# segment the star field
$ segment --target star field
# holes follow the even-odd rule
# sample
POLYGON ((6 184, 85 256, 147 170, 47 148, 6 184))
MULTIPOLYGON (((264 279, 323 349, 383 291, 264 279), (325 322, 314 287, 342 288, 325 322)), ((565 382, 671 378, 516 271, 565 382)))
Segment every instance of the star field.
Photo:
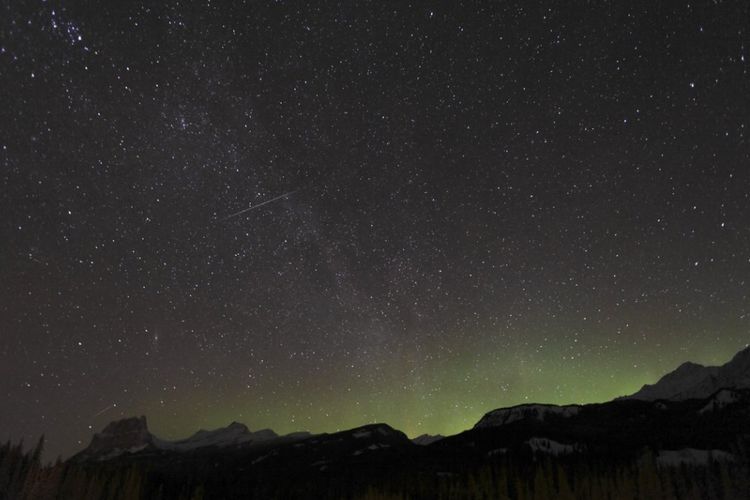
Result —
POLYGON ((493 408, 532 401, 561 403, 603 401, 636 390, 686 360, 720 364, 750 341, 750 74, 750 12, 745 2, 614 2, 531 5, 527 2, 420 4, 353 2, 109 2, 94 9, 86 2, 28 0, 0 6, 0 399, 0 438, 47 434, 50 453, 70 455, 113 418, 145 414, 155 434, 171 439, 238 420, 255 429, 328 431, 383 421, 410 434, 460 432, 493 408))

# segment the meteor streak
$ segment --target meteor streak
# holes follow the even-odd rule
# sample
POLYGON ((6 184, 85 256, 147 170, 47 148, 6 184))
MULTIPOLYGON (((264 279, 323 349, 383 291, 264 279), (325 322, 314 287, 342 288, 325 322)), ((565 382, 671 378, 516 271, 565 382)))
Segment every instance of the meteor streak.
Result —
POLYGON ((231 214, 227 216, 223 219, 225 221, 254 209, 258 208, 271 203, 280 199, 285 198, 297 192, 299 190, 293 190, 295 191, 288 192, 281 195, 249 207, 247 208, 231 214))
POLYGON ((95 414, 94 414, 92 418, 93 418, 97 417, 101 415, 112 408, 116 407, 116 404, 111 404, 101 410, 95 414))

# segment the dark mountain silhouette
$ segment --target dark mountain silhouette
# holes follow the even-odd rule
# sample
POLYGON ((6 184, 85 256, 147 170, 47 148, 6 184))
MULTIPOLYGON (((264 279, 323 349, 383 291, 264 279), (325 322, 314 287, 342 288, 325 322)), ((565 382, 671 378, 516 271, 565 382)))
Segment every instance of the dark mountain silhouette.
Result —
POLYGON ((188 438, 176 441, 170 441, 159 439, 149 432, 145 416, 119 420, 111 423, 100 433, 95 434, 87 448, 70 459, 79 462, 103 461, 134 454, 151 454, 161 452, 183 453, 209 449, 226 449, 257 446, 262 443, 280 443, 303 439, 311 435, 306 432, 298 432, 284 436, 280 436, 270 429, 264 429, 252 432, 243 424, 234 421, 226 427, 213 430, 199 430, 188 438))
POLYGON ((154 437, 148 430, 145 416, 124 419, 112 422, 105 427, 101 432, 94 435, 91 442, 87 448, 74 458, 80 460, 104 460, 116 456, 124 450, 134 452, 153 447, 154 437))
POLYGON ((656 383, 652 385, 644 385, 642 389, 632 395, 623 397, 623 399, 637 399, 654 401, 659 399, 680 400, 695 398, 705 398, 723 388, 750 388, 750 347, 740 351, 728 362, 721 366, 705 366, 690 362, 683 363, 675 370, 665 375, 656 383))
POLYGON ((107 499, 155 498, 162 499, 297 498, 750 498, 750 390, 748 380, 750 352, 747 348, 722 367, 705 367, 687 362, 634 395, 601 404, 569 405, 528 404, 488 411, 472 428, 453 436, 421 436, 413 440, 385 424, 373 424, 330 434, 297 433, 281 436, 268 429, 253 432, 236 421, 224 428, 199 431, 187 439, 166 442, 150 433, 144 416, 112 422, 93 437, 89 446, 66 462, 44 468, 37 459, 8 444, 0 450, 0 499, 88 498, 107 499))

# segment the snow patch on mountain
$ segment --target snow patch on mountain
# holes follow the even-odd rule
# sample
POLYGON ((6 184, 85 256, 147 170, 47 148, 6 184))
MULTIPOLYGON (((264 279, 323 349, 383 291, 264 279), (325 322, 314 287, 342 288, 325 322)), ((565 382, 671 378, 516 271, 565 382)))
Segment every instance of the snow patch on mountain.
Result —
POLYGON ((371 424, 346 431, 344 432, 350 433, 355 439, 377 438, 381 436, 389 437, 400 436, 404 433, 395 430, 386 424, 371 424))
POLYGON ((414 444, 422 446, 426 446, 438 441, 444 439, 444 436, 440 435, 435 435, 423 434, 417 437, 416 437, 411 440, 414 444))
POLYGON ((389 445, 385 444, 374 444, 370 445, 365 448, 357 450, 353 453, 354 457, 362 454, 368 451, 374 451, 380 449, 384 449, 390 447, 389 445))
POLYGON ((270 429, 265 429, 255 432, 251 432, 244 424, 233 422, 229 426, 213 430, 201 430, 197 432, 192 436, 186 439, 172 442, 171 441, 155 440, 156 447, 160 449, 175 451, 187 451, 209 447, 225 447, 238 445, 253 442, 260 442, 278 438, 278 435, 270 429))
POLYGON ((539 422, 543 422, 551 416, 556 416, 566 418, 576 415, 580 412, 580 405, 572 405, 562 406, 547 404, 527 404, 494 410, 484 415, 473 428, 480 428, 495 427, 509 424, 517 421, 530 420, 539 422))
POLYGON ((535 453, 542 453, 556 456, 570 454, 574 453, 578 450, 578 446, 570 444, 565 444, 546 438, 534 437, 525 442, 535 453))
POLYGON ((677 450, 660 450, 656 458, 657 465, 662 466, 676 467, 683 464, 690 465, 706 465, 713 461, 734 461, 734 455, 722 450, 708 450, 688 448, 677 450))
POLYGON ((739 400, 740 396, 737 392, 729 389, 723 389, 712 396, 710 401, 698 412, 702 414, 719 410, 739 400))

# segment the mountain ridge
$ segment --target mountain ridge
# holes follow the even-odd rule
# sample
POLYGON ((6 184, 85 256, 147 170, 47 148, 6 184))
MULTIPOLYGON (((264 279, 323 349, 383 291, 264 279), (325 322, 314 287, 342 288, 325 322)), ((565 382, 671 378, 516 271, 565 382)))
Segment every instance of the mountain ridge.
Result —
POLYGON ((706 398, 721 389, 743 388, 750 388, 750 346, 739 351, 725 364, 717 366, 706 366, 688 361, 681 364, 674 370, 664 375, 655 384, 645 384, 641 389, 630 395, 618 397, 617 400, 628 399, 636 399, 649 401, 664 400, 681 400, 697 398, 706 398))
POLYGON ((226 448, 240 446, 249 446, 269 441, 281 439, 291 440, 302 439, 312 436, 309 432, 296 432, 280 436, 270 429, 263 429, 251 432, 246 425, 235 421, 224 427, 210 430, 200 429, 187 438, 172 441, 158 438, 149 431, 145 415, 138 417, 128 417, 111 422, 99 433, 94 434, 90 443, 85 449, 71 457, 71 461, 103 461, 129 454, 164 451, 177 452, 188 452, 208 448, 226 448))
POLYGON ((108 424, 101 432, 93 435, 90 445, 70 459, 74 461, 105 461, 124 457, 172 453, 202 453, 207 450, 273 449, 289 444, 320 449, 335 448, 357 456, 383 449, 407 449, 411 446, 426 449, 435 449, 448 446, 467 435, 490 432, 501 435, 520 446, 524 443, 533 450, 550 452, 563 450, 567 453, 582 449, 576 442, 568 442, 570 436, 559 429, 573 428, 583 422, 590 428, 610 428, 610 423, 598 421, 603 418, 618 419, 622 412, 633 412, 637 419, 659 421, 676 405, 688 405, 693 419, 700 419, 750 401, 750 348, 745 348, 734 355, 730 361, 721 366, 706 366, 688 361, 663 376, 653 385, 646 384, 636 393, 602 403, 561 405, 533 403, 495 409, 484 414, 473 427, 453 436, 423 435, 410 440, 406 435, 386 424, 370 424, 334 433, 312 434, 308 432, 297 432, 281 436, 270 429, 252 431, 244 424, 237 422, 212 430, 201 429, 187 438, 174 441, 163 440, 150 433, 145 416, 125 418, 108 424), (525 441, 520 441, 510 436, 520 429, 527 433, 525 441))

